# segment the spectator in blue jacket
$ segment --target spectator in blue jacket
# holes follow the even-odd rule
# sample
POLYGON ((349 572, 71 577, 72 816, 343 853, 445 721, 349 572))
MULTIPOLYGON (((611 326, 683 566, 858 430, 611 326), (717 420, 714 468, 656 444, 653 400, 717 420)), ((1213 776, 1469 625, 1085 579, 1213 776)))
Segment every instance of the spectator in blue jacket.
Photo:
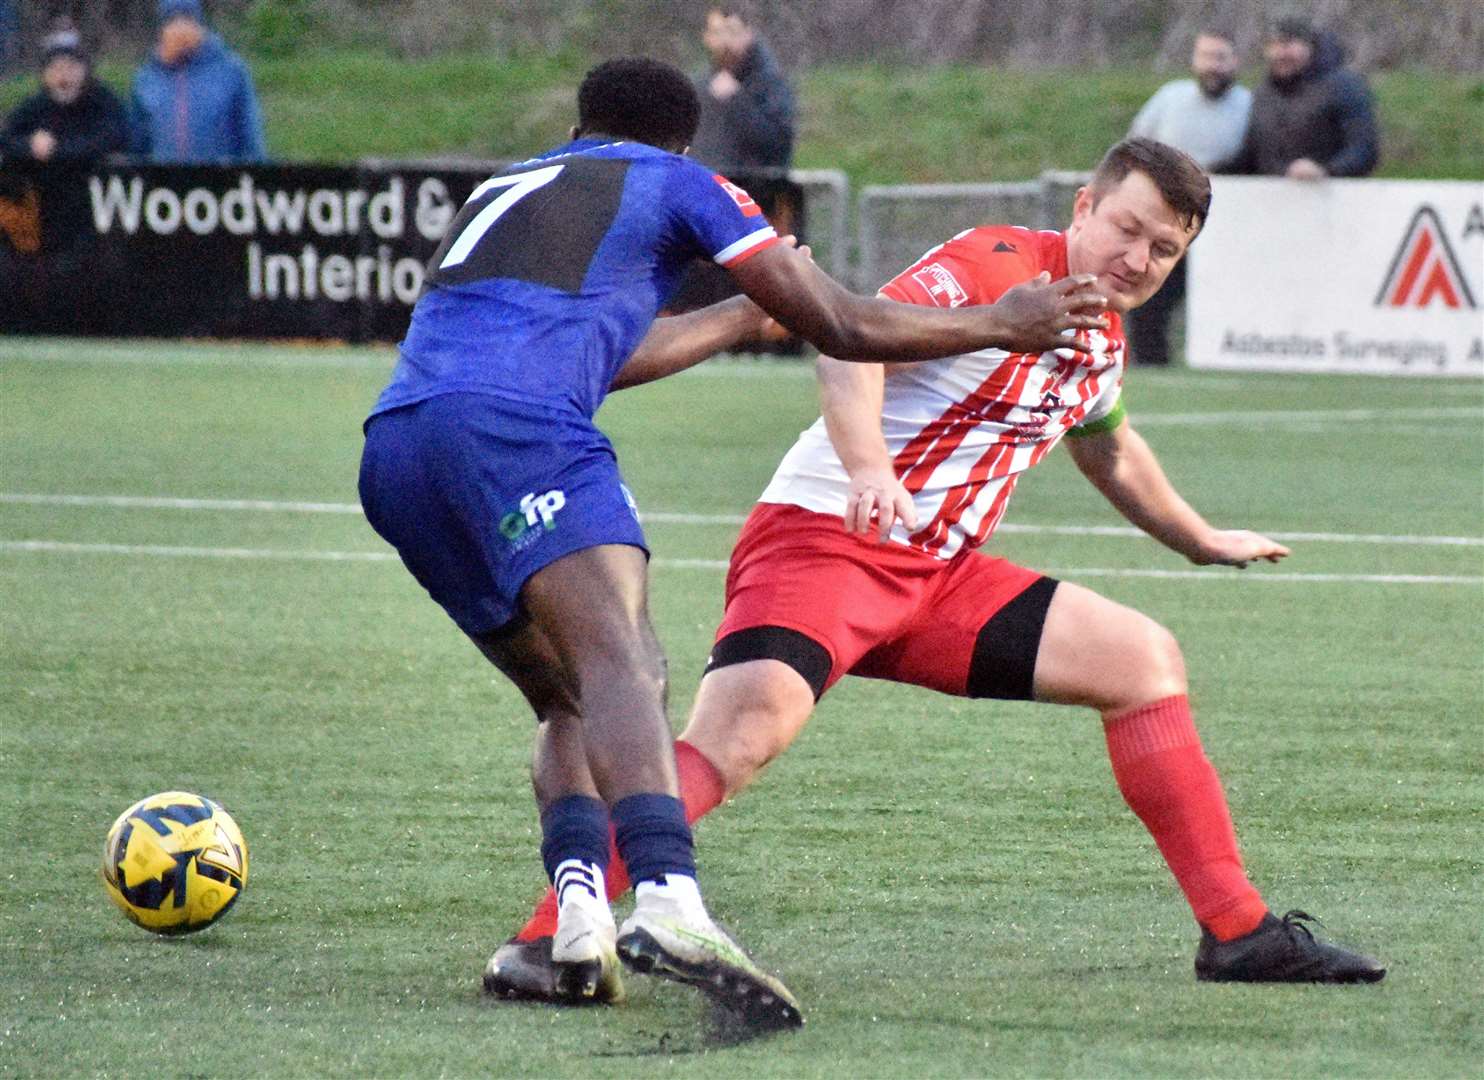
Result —
POLYGON ((0 0, 0 75, 5 74, 16 50, 16 41, 19 25, 17 12, 13 0, 0 0))
POLYGON ((257 163, 267 158, 258 100, 246 64, 204 25, 200 0, 159 0, 160 33, 157 48, 135 74, 131 104, 132 152, 154 163, 257 163))

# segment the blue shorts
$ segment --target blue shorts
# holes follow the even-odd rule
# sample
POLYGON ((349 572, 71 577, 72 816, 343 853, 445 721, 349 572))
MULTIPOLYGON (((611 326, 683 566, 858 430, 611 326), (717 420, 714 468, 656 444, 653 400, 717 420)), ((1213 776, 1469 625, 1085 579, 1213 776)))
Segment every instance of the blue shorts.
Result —
POLYGON ((628 544, 648 552, 632 496, 622 482, 611 443, 589 420, 577 413, 541 412, 489 395, 454 392, 373 416, 367 423, 359 486, 363 510, 372 527, 396 549, 410 572, 466 634, 484 634, 508 624, 521 613, 519 592, 531 575, 566 555, 602 544, 628 544))

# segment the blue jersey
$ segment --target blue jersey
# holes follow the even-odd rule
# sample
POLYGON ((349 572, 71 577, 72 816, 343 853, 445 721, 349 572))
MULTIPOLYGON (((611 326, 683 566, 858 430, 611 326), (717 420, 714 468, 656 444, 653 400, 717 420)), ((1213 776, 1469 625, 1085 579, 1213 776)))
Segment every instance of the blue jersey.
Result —
POLYGON ((641 143, 580 139, 490 178, 474 190, 429 263, 426 290, 418 301, 394 373, 371 415, 451 392, 487 393, 528 406, 594 416, 616 374, 643 338, 689 262, 699 256, 729 267, 778 241, 775 233, 747 193, 691 160, 641 143))

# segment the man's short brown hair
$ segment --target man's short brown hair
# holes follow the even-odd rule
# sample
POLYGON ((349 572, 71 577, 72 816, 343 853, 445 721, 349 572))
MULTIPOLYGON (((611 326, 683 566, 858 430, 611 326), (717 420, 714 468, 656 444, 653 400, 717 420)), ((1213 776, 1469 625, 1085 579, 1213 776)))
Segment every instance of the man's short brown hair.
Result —
POLYGON ((1101 196, 1122 182, 1131 171, 1141 172, 1153 182, 1165 201, 1187 227, 1199 232, 1208 215, 1211 199, 1210 179, 1202 168, 1187 154, 1171 146, 1146 137, 1134 137, 1120 142, 1110 149, 1094 171, 1090 186, 1094 207, 1101 196))
POLYGON ((1216 38, 1235 48, 1237 41, 1236 34, 1232 28, 1223 24, 1206 24, 1195 33, 1194 38, 1207 37, 1216 38))

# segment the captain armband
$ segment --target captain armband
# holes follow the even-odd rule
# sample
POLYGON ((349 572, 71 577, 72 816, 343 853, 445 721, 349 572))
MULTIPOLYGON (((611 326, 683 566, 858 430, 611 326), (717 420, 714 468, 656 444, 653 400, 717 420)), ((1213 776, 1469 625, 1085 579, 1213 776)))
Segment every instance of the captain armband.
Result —
POLYGON ((1066 432, 1067 437, 1074 438, 1103 434, 1113 431, 1127 420, 1127 414, 1123 400, 1121 396, 1110 412, 1101 418, 1070 429, 1066 432))

